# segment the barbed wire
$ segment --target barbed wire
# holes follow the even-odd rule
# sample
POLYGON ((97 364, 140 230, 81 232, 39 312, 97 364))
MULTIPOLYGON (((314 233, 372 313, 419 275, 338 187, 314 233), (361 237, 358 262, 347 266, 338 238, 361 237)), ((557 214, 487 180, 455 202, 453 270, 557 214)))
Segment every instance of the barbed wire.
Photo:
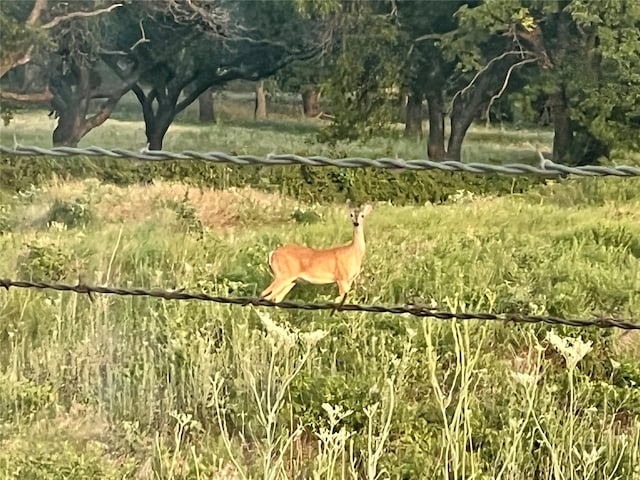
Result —
POLYGON ((406 314, 414 316, 447 320, 457 319, 466 320, 499 321, 521 323, 544 323, 552 325, 559 325, 581 327, 616 328, 627 330, 640 330, 640 324, 627 320, 603 317, 599 318, 584 319, 510 313, 501 314, 487 313, 473 313, 440 311, 426 306, 414 305, 393 306, 328 303, 302 303, 285 301, 278 303, 255 297, 233 297, 213 296, 203 293, 192 293, 181 290, 172 290, 94 286, 81 283, 76 285, 38 281, 0 279, 0 287, 4 287, 7 291, 11 288, 50 290, 87 294, 93 302, 93 293, 121 296, 151 297, 169 300, 199 300, 231 305, 272 307, 312 311, 325 310, 355 312, 406 314))
POLYGON ((298 164, 312 167, 371 168, 418 171, 423 170, 434 170, 448 172, 464 172, 477 174, 534 175, 549 177, 564 175, 572 175, 594 177, 608 176, 627 177, 640 177, 640 167, 630 166, 588 166, 572 167, 555 163, 546 159, 541 159, 540 166, 517 163, 499 165, 480 163, 466 163, 455 161, 406 160, 395 158, 375 158, 349 157, 334 159, 321 156, 303 156, 291 154, 270 154, 263 157, 254 155, 233 155, 222 152, 206 152, 184 151, 179 153, 166 151, 153 151, 145 149, 138 152, 122 149, 107 149, 95 146, 84 148, 63 147, 47 148, 32 146, 16 146, 12 148, 0 145, 0 153, 24 156, 51 156, 55 157, 92 156, 150 161, 183 160, 200 160, 220 164, 273 166, 298 164))

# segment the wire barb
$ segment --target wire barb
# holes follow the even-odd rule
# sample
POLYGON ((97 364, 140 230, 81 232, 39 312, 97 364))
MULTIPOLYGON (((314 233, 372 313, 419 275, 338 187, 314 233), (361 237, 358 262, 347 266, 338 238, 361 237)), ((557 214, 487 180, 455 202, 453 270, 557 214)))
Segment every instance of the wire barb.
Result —
POLYGON ((296 309, 309 311, 328 310, 337 310, 351 312, 386 313, 393 314, 408 314, 418 317, 445 320, 468 320, 497 321, 521 323, 542 323, 578 327, 617 328, 625 330, 640 330, 640 324, 629 320, 603 317, 584 319, 510 313, 499 314, 493 313, 474 313, 439 311, 429 307, 412 304, 392 306, 327 303, 301 303, 285 301, 278 303, 256 297, 233 297, 211 296, 207 294, 173 290, 110 287, 81 284, 74 285, 41 281, 12 280, 7 278, 0 278, 0 285, 8 290, 11 287, 29 289, 51 290, 84 294, 96 293, 123 296, 153 297, 168 300, 191 300, 208 301, 228 305, 274 307, 286 309, 296 309))
POLYGON ((569 175, 593 177, 609 176, 626 177, 640 177, 640 167, 630 166, 590 166, 570 167, 547 160, 540 166, 517 163, 499 165, 479 163, 466 163, 455 161, 406 160, 394 158, 379 158, 375 159, 356 157, 347 157, 339 159, 332 159, 321 156, 308 157, 291 154, 270 154, 264 157, 252 155, 232 155, 222 152, 206 152, 184 151, 179 153, 147 150, 136 152, 123 149, 107 149, 95 146, 84 148, 61 147, 45 148, 34 146, 16 146, 12 148, 0 144, 0 153, 24 156, 50 156, 59 157, 86 156, 131 159, 146 161, 189 160, 200 160, 220 164, 233 164, 238 166, 255 165, 275 166, 280 165, 303 165, 312 167, 373 168, 396 170, 434 170, 448 172, 464 172, 478 174, 536 175, 550 178, 569 175))

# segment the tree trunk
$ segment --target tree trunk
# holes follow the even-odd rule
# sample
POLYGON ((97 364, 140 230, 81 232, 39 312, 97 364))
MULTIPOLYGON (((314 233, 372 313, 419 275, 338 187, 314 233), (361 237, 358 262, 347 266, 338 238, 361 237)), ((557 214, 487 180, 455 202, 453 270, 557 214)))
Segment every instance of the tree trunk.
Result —
MULTIPOLYGON (((162 150, 164 137, 175 117, 177 113, 177 100, 179 92, 169 90, 163 85, 153 89, 146 95, 140 86, 137 84, 131 88, 141 105, 145 124, 145 134, 147 141, 149 150, 162 150), (154 111, 154 101, 157 106, 154 111)), ((194 96, 193 100, 198 97, 194 96)))
POLYGON ((554 162, 566 164, 570 163, 572 138, 573 136, 573 130, 569 116, 567 102, 564 87, 557 92, 551 95, 551 113, 554 127, 553 150, 552 158, 554 162))
POLYGON ((311 87, 306 89, 302 93, 303 112, 305 116, 310 117, 314 117, 318 116, 321 112, 319 102, 319 94, 317 88, 311 87))
POLYGON ((52 142, 54 147, 76 147, 83 135, 83 125, 84 116, 80 108, 72 106, 71 107, 57 111, 58 119, 57 125, 52 134, 52 142))
POLYGON ((609 145, 596 137, 585 127, 580 125, 572 125, 573 129, 571 151, 571 165, 580 166, 593 165, 597 165, 601 157, 610 158, 610 149, 609 145))
POLYGON ((207 89, 198 97, 199 107, 199 123, 215 123, 216 121, 214 108, 213 95, 212 89, 207 89))
POLYGON ((267 115, 266 97, 264 87, 264 80, 261 80, 256 83, 255 94, 255 98, 254 119, 266 119, 267 115))
POLYGON ((153 121, 147 124, 145 130, 149 150, 162 150, 164 137, 175 116, 171 109, 162 111, 159 109, 153 121))
POLYGON ((442 92, 432 92, 426 94, 428 105, 429 133, 427 147, 428 156, 430 160, 440 161, 444 160, 446 156, 445 143, 445 118, 444 109, 445 107, 442 92))
POLYGON ((422 130, 422 96, 414 93, 409 95, 408 94, 405 122, 405 136, 418 139, 422 138, 423 131, 422 130))
POLYGON ((450 120, 451 126, 451 130, 447 148, 447 160, 457 161, 461 161, 462 144, 467 132, 473 121, 473 119, 479 108, 473 108, 463 105, 463 102, 458 99, 454 102, 450 120))

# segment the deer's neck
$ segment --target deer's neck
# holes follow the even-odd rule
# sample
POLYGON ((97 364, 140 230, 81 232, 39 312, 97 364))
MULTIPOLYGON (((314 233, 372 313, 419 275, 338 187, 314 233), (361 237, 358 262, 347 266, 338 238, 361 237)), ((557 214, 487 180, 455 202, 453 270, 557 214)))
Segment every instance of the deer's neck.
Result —
POLYGON ((351 246, 357 252, 361 255, 363 255, 365 250, 365 246, 364 227, 362 223, 358 227, 354 227, 353 238, 351 246))

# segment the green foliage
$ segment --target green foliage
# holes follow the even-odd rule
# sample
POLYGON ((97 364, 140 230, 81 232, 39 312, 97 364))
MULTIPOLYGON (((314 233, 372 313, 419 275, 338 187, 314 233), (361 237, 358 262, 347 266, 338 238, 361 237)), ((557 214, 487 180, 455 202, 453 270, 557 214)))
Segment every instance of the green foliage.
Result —
POLYGON ((30 47, 42 47, 51 45, 46 31, 32 26, 26 25, 25 22, 33 2, 0 2, 0 31, 3 33, 0 36, 0 62, 3 66, 7 63, 18 60, 28 51, 30 47))
POLYGON ((98 479, 102 480, 124 478, 130 475, 131 470, 131 462, 119 466, 116 461, 111 461, 104 456, 108 446, 96 441, 87 442, 86 446, 80 449, 75 445, 66 441, 61 442, 57 439, 49 439, 34 443, 32 439, 25 439, 0 452, 0 467, 7 480, 73 480, 98 479))
POLYGON ((8 233, 12 231, 12 222, 8 210, 7 206, 3 205, 0 205, 0 235, 8 233))
POLYGON ((85 198, 77 198, 71 201, 66 201, 56 200, 51 207, 47 215, 46 223, 49 227, 54 223, 64 224, 67 228, 87 227, 93 219, 93 213, 85 198))
MULTIPOLYGON (((290 478, 295 473, 385 469, 392 478, 402 475, 440 477, 444 471, 521 479, 552 475, 556 464, 582 478, 601 478, 597 472, 628 479, 640 461, 640 405, 636 349, 621 357, 613 347, 634 338, 611 331, 468 321, 454 322, 385 315, 296 311, 221 305, 210 302, 167 302, 144 298, 94 297, 13 289, 3 294, 0 319, 0 416, 2 420, 0 466, 20 478, 29 472, 42 478, 116 478, 140 476, 187 478, 232 476, 237 468, 256 475, 272 471, 274 478, 290 478), (41 430, 51 431, 57 442, 40 441, 41 430), (99 411, 105 419, 92 427, 99 411)), ((348 299, 353 302, 393 304, 413 302, 455 310, 554 314, 567 317, 614 316, 636 318, 640 312, 637 256, 639 190, 632 179, 585 178, 538 185, 521 195, 494 197, 461 192, 442 205, 399 206, 376 204, 366 223, 367 247, 364 269, 348 299)), ((78 183, 71 188, 59 180, 54 187, 33 190, 9 201, 11 216, 26 217, 12 245, 29 245, 29 252, 16 258, 14 247, 0 249, 1 268, 10 277, 58 278, 79 257, 88 282, 202 290, 212 295, 255 295, 269 280, 267 253, 277 245, 295 241, 320 248, 348 241, 351 231, 346 205, 299 204, 267 222, 265 208, 229 229, 210 229, 201 236, 183 234, 199 217, 195 196, 164 204, 155 186, 133 185, 123 188, 86 182, 82 192, 97 213, 102 198, 141 202, 136 207, 152 213, 90 223, 85 230, 42 231, 31 219, 55 198, 68 202, 78 196, 78 183), (304 222, 305 212, 315 212, 322 221, 304 222), (157 206, 168 207, 179 215, 180 222, 157 206)), ((321 301, 335 297, 335 286, 297 285, 290 295, 290 300, 321 301)), ((237 199, 228 209, 246 209, 245 199, 237 199)))
POLYGON ((187 234, 194 234, 200 238, 204 235, 206 229, 196 214, 196 209, 188 202, 188 190, 183 198, 180 202, 170 201, 165 202, 163 206, 167 207, 174 211, 181 225, 187 234))
POLYGON ((320 214, 313 210, 304 210, 297 208, 292 215, 293 221, 294 219, 297 223, 310 224, 320 222, 322 218, 320 214))
POLYGON ((328 128, 318 136, 321 141, 335 141, 341 139, 370 138, 389 130, 390 120, 396 116, 399 95, 392 90, 400 85, 401 73, 397 67, 397 58, 400 53, 397 48, 398 31, 394 23, 389 21, 386 2, 375 1, 369 2, 358 1, 350 3, 342 18, 343 25, 339 48, 335 55, 329 58, 331 73, 324 83, 322 88, 336 118, 328 128), (373 43, 376 47, 370 48, 373 43))
MULTIPOLYGON (((39 413, 46 410, 55 404, 55 396, 50 385, 38 385, 35 381, 26 380, 3 382, 0 386, 0 418, 4 422, 20 421, 35 417, 39 413)), ((4 327, 2 335, 10 338, 14 335, 16 326, 9 324, 4 327)), ((4 348, 11 349, 10 343, 5 341, 0 341, 4 348)))
POLYGON ((357 200, 391 201, 397 205, 429 202, 436 203, 445 201, 460 190, 465 190, 479 194, 492 194, 501 195, 528 190, 531 186, 545 183, 539 178, 513 178, 495 175, 480 176, 476 175, 440 172, 395 172, 376 169, 356 169, 346 170, 332 167, 320 169, 294 166, 259 168, 217 166, 197 161, 171 161, 156 163, 133 164, 125 160, 76 159, 71 168, 67 168, 54 158, 30 162, 5 156, 0 161, 0 170, 3 174, 0 183, 3 187, 18 190, 45 182, 54 175, 63 178, 94 178, 118 185, 127 185, 148 182, 153 179, 166 180, 180 180, 192 185, 219 188, 250 186, 260 189, 282 193, 305 201, 314 202, 357 200))
POLYGON ((583 41, 586 45, 587 63, 584 57, 577 63, 578 58, 573 59, 575 65, 583 67, 582 74, 577 77, 581 79, 580 94, 573 98, 574 119, 584 125, 598 138, 610 145, 618 145, 636 149, 640 149, 640 136, 638 132, 640 124, 640 6, 637 2, 626 0, 615 0, 606 5, 575 0, 566 7, 574 21, 583 33, 583 41), (591 75, 584 73, 584 67, 588 67, 590 63, 596 71, 591 75), (595 36, 597 45, 591 44, 595 36))
POLYGON ((19 256, 20 264, 20 275, 25 277, 39 280, 50 279, 53 281, 59 281, 68 278, 70 273, 69 268, 71 264, 71 254, 61 247, 51 244, 26 243, 27 252, 19 256))

